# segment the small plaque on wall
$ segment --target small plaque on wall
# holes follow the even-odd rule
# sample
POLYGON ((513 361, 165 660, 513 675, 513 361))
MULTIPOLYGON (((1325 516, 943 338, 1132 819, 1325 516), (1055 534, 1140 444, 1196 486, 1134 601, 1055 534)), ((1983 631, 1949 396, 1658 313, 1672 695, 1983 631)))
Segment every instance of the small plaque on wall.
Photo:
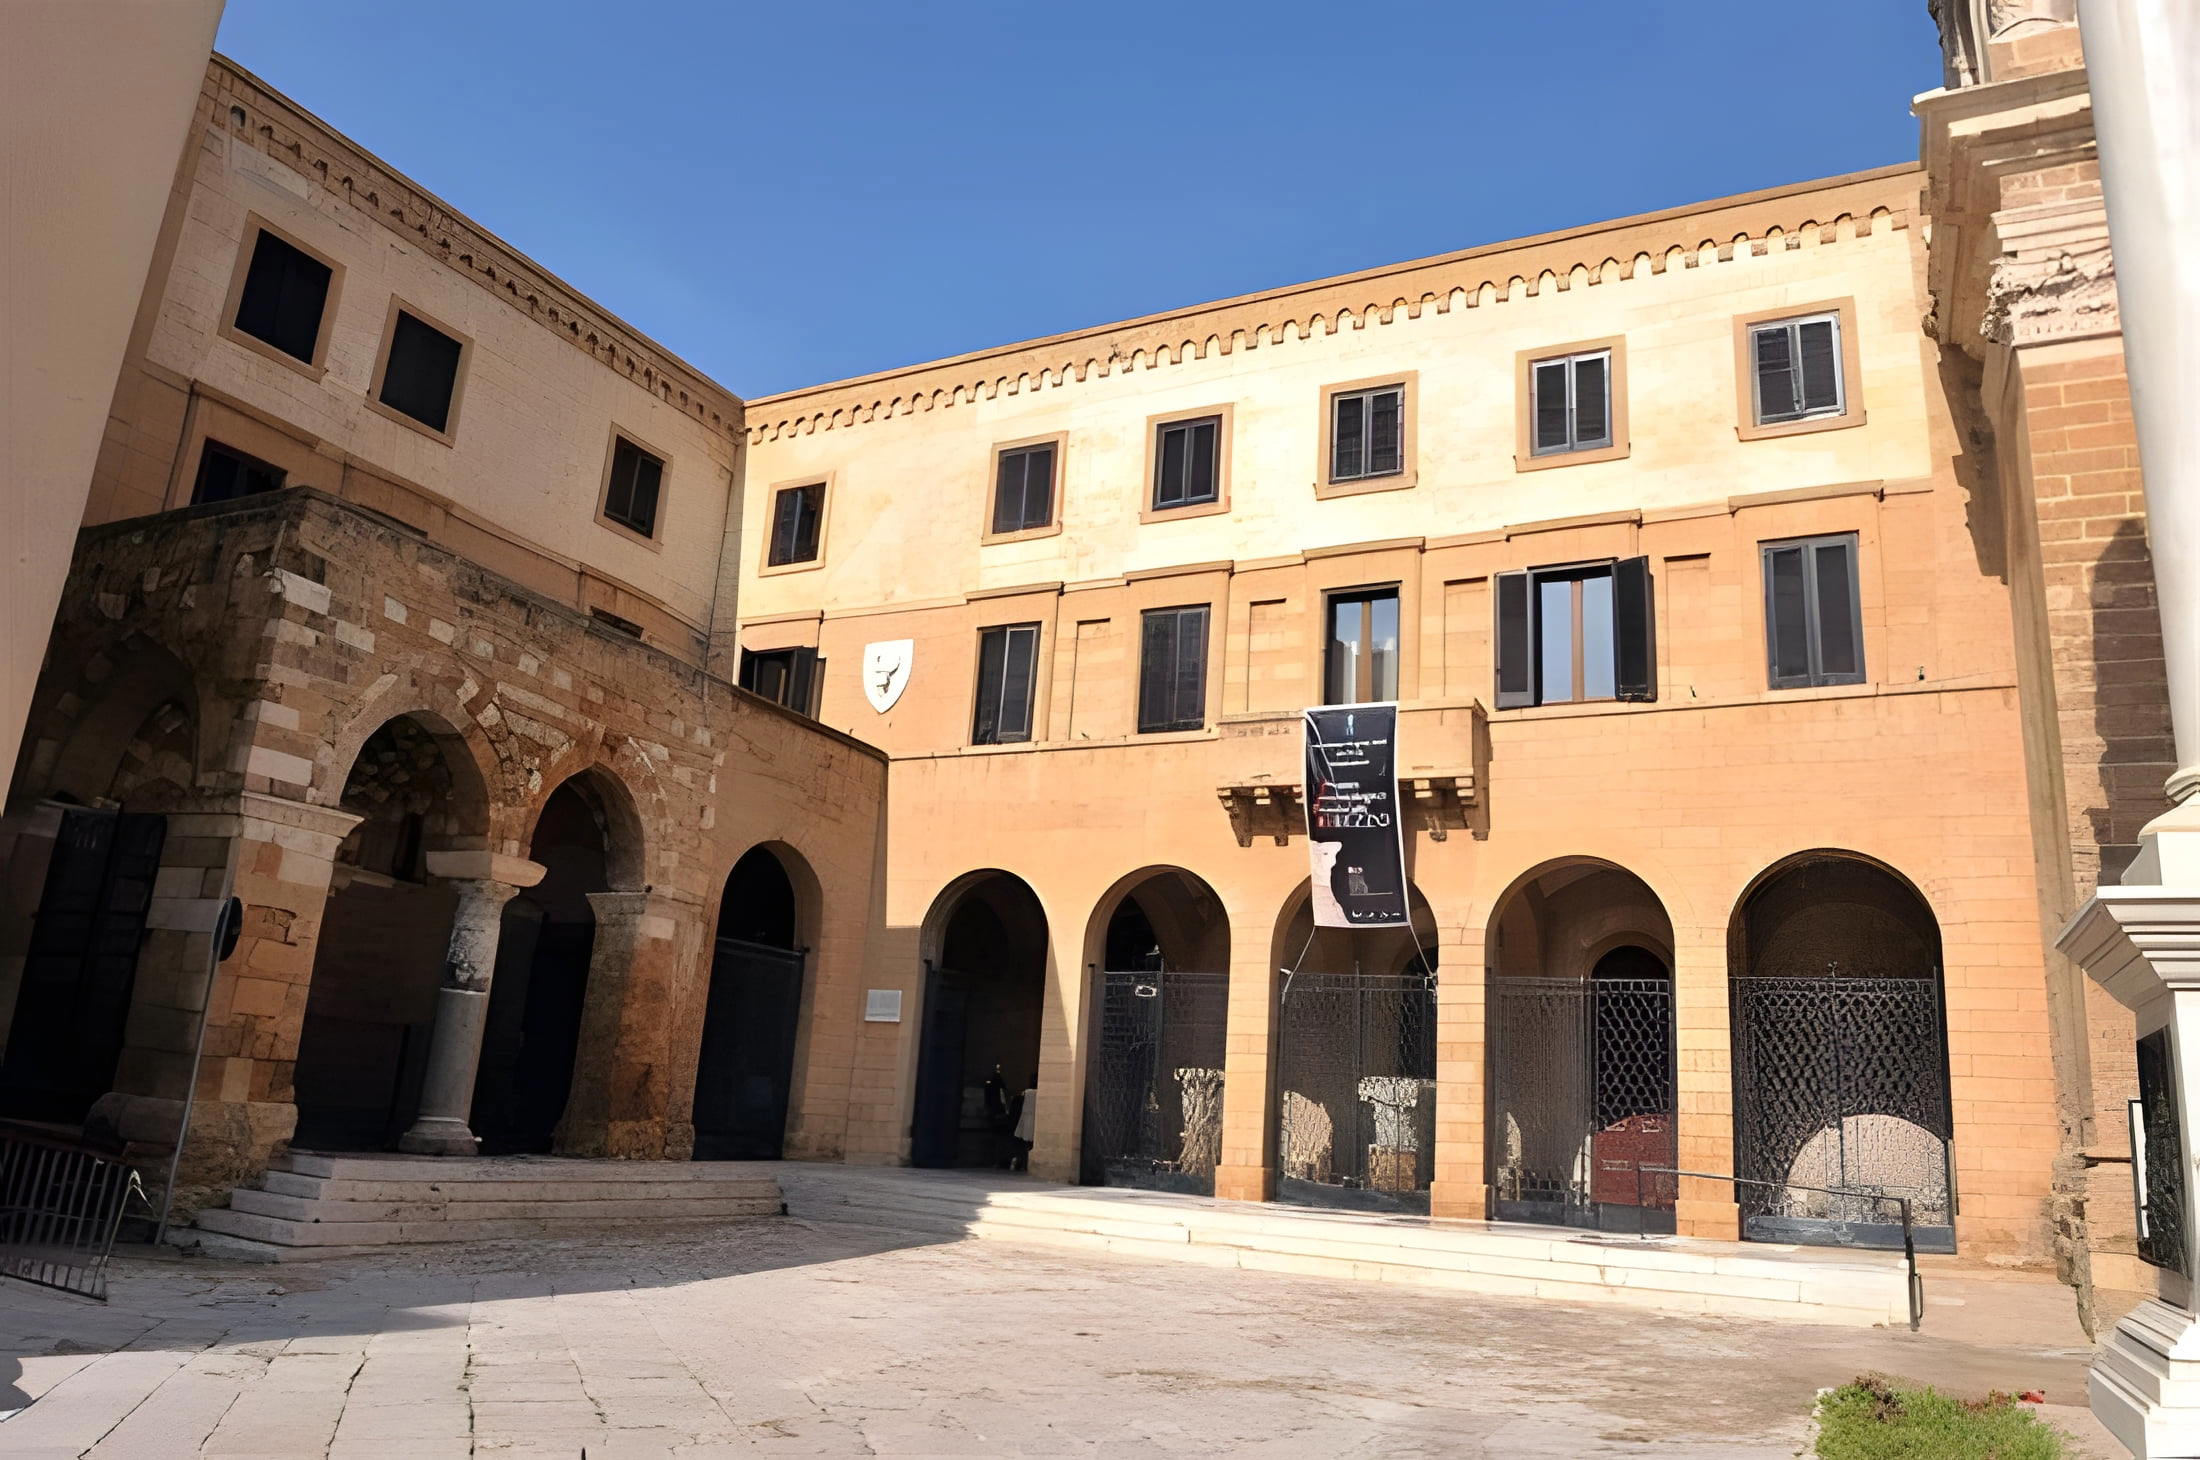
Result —
POLYGON ((867 999, 864 1017, 865 1022, 878 1022, 897 1023, 902 1021, 903 992, 898 989, 869 989, 867 993, 867 999))

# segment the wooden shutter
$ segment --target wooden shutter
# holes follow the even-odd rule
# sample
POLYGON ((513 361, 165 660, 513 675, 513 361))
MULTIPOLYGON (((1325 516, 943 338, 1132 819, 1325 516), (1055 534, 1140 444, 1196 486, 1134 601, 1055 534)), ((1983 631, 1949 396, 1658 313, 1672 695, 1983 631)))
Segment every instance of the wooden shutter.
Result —
POLYGON ((1573 417, 1571 443, 1575 448, 1594 447, 1609 444, 1611 437, 1609 398, 1610 383, 1609 356, 1600 354, 1575 358, 1573 362, 1573 417))
POLYGON ((1028 530, 1044 527, 1052 521, 1052 498, 1054 486, 1055 449, 1050 445, 1030 449, 1025 455, 1024 518, 1021 527, 1028 530))
POLYGON ((1534 704, 1533 651, 1530 578, 1526 572, 1508 572, 1495 575, 1496 623, 1494 637, 1496 669, 1496 706, 1501 709, 1534 704))
POLYGON ((981 636, 972 738, 973 744, 991 744, 999 741, 1000 707, 1007 643, 1007 629, 991 628, 981 632, 981 636))
POLYGON ((788 677, 784 697, 781 702, 787 707, 802 715, 814 717, 817 709, 816 699, 823 663, 814 647, 799 647, 791 651, 788 677))
POLYGON ((776 566, 794 561, 798 526, 800 489, 786 488, 777 493, 770 543, 769 565, 776 566))
POLYGON ((996 491, 991 530, 997 535, 1019 531, 1022 524, 1025 455, 1018 452, 1004 452, 998 457, 996 491))
POLYGON ((1764 548, 1765 610, 1769 683, 1772 688, 1808 686, 1812 681, 1806 576, 1806 546, 1792 543, 1764 548))
POLYGON ((1817 650, 1814 681, 1820 684, 1862 683, 1863 678, 1862 651, 1856 583, 1855 551, 1853 539, 1838 538, 1810 544, 1811 572, 1811 616, 1817 650))
POLYGON ((1365 396, 1338 396, 1333 403, 1334 417, 1331 476, 1332 480, 1346 480, 1365 475, 1365 420, 1366 400, 1365 396))
POLYGON ((1402 391, 1388 390, 1369 396, 1369 439, 1367 469, 1368 476, 1394 474, 1402 470, 1402 391))
POLYGON ((1176 614, 1166 610, 1146 612, 1142 618, 1139 677, 1138 729, 1142 733, 1168 728, 1174 717, 1174 689, 1176 674, 1177 636, 1176 614))
POLYGON ((1617 698, 1624 701, 1654 701, 1656 697, 1656 661, 1653 583, 1648 557, 1638 556, 1614 563, 1614 630, 1615 682, 1617 698))
POLYGON ((1174 722, 1179 728, 1198 728, 1205 723, 1205 666, 1210 610, 1202 606, 1181 610, 1177 615, 1176 669, 1173 686, 1174 722))
POLYGON ((1836 326, 1833 318, 1807 320, 1797 326, 1800 388, 1797 401, 1798 408, 1805 414, 1837 410, 1840 403, 1840 368, 1836 326))
POLYGON ((1795 377, 1788 329, 1784 324, 1757 328, 1753 332, 1753 352, 1757 397, 1757 419, 1759 424, 1791 417, 1796 411, 1795 377))
POLYGON ((1185 447, 1190 428, 1180 425, 1164 427, 1158 434, 1154 505, 1157 509, 1183 505, 1187 499, 1185 447))
POLYGON ((1533 450, 1538 453, 1565 450, 1570 443, 1567 395, 1568 371, 1566 360, 1539 362, 1531 370, 1531 383, 1533 426, 1533 450))
POLYGON ((1035 625, 1018 625, 1005 629, 998 737, 1000 743, 1031 740, 1031 719, 1035 682, 1035 655, 1038 631, 1035 625))

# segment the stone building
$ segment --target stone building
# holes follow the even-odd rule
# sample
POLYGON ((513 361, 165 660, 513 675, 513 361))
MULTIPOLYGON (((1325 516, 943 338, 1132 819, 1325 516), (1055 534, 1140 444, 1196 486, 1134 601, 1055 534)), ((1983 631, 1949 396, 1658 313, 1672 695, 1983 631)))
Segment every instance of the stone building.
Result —
POLYGON ((1508 242, 743 402, 218 57, 185 150, 7 810, 0 1010, 13 1010, 0 1113, 79 1123, 160 1149, 194 1089, 179 1198, 192 1206, 296 1145, 991 1165, 1022 1151, 1001 1127, 1026 1089, 1037 1175, 1449 1216, 1822 1242, 1886 1239, 1885 1190, 1908 1196, 1929 1246, 2138 1289, 2120 1108, 2131 1079, 2130 1024, 2049 947, 2070 910, 2130 852, 2170 767, 2159 642, 2082 69, 2068 16, 1997 4, 1943 16, 1950 85, 1919 100, 1924 160, 1508 242), (1299 757, 1303 706, 1395 702, 1410 926, 1367 932, 1315 927, 1299 757), (206 984, 210 908, 234 891, 247 935, 206 984), (45 1054, 67 1013, 81 1058, 45 1054))

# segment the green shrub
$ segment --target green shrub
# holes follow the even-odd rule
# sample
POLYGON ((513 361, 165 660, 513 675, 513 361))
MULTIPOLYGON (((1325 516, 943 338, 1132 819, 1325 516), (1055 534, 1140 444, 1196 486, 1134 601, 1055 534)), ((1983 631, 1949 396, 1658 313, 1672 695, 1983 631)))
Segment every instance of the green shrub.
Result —
POLYGON ((1866 1375, 1821 1397, 1817 1413, 1821 1427, 1815 1453, 1819 1460, 2066 1460, 2068 1452, 2061 1434, 2039 1420, 2011 1396, 1997 1391, 1978 1401, 1958 1400, 1928 1387, 1898 1387, 1877 1376, 1866 1375))

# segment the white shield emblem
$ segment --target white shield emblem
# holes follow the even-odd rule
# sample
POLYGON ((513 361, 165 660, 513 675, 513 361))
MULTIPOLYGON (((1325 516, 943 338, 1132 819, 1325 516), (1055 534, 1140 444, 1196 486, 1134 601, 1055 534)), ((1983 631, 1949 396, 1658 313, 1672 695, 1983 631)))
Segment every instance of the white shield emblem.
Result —
POLYGON ((913 639, 870 643, 865 646, 863 664, 863 689, 866 698, 876 712, 885 713, 897 702, 908 682, 913 654, 913 639))

